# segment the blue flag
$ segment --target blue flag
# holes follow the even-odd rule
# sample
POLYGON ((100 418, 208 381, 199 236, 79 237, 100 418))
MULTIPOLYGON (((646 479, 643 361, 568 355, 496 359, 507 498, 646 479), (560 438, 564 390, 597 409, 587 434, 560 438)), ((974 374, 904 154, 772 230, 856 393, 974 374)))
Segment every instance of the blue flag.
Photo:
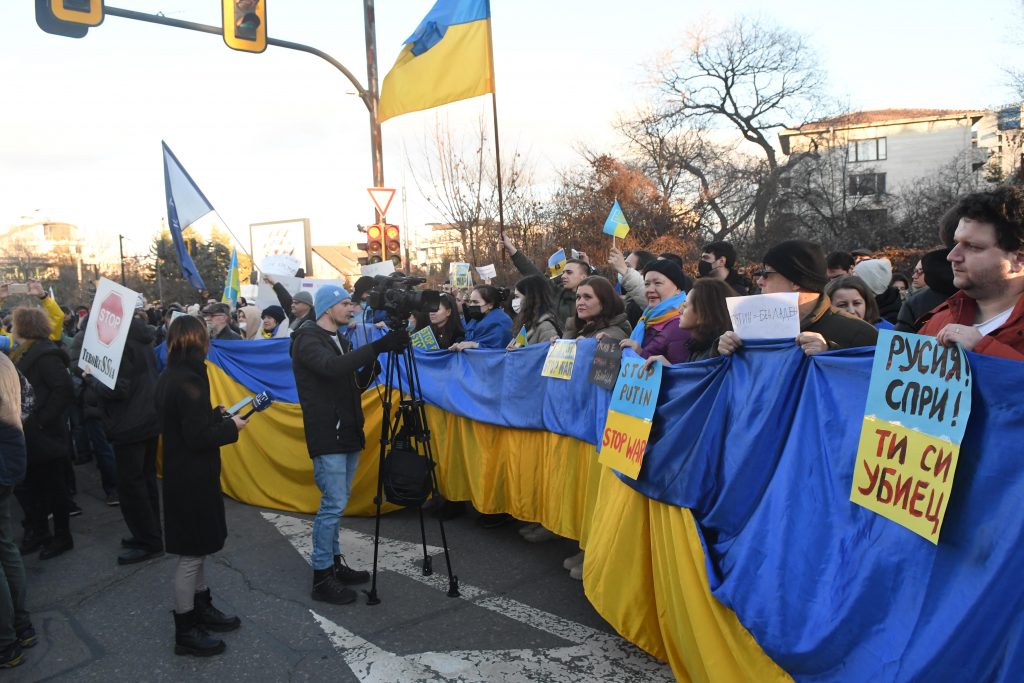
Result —
POLYGON ((206 286, 185 246, 182 231, 214 210, 211 204, 178 161, 166 143, 162 142, 163 154, 163 163, 168 224, 175 250, 185 278, 192 286, 199 290, 205 290, 206 286))
POLYGON ((618 238, 624 238, 628 235, 630 228, 619 204, 617 198, 603 227, 603 232, 618 238))

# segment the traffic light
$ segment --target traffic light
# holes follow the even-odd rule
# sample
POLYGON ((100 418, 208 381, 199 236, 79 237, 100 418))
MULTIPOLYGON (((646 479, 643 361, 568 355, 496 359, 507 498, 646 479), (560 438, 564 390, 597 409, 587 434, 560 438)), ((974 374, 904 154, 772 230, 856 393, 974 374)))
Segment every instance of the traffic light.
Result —
POLYGON ((54 0, 36 0, 35 11, 37 24, 43 31, 55 35, 74 38, 81 38, 87 35, 89 27, 79 23, 71 23, 57 19, 53 12, 50 3, 54 0))
POLYGON ((367 228, 367 245, 366 249, 370 263, 380 263, 383 259, 383 244, 384 232, 382 226, 378 225, 372 225, 367 228))
POLYGON ((401 250, 400 231, 398 225, 388 224, 384 226, 384 237, 386 258, 396 259, 396 266, 401 264, 401 250))
POLYGON ((237 50, 256 53, 261 53, 266 49, 267 41, 266 10, 266 0, 222 0, 222 33, 224 41, 228 47, 237 50))
POLYGON ((104 20, 104 11, 103 0, 48 0, 50 11, 55 18, 60 21, 88 26, 98 26, 104 20))

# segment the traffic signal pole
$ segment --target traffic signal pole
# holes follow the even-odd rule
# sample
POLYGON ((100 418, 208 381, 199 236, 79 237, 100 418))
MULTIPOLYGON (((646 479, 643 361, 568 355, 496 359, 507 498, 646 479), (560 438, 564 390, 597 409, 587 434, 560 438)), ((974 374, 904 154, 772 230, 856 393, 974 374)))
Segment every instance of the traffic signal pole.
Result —
MULTIPOLYGON (((366 25, 367 71, 370 82, 370 88, 364 88, 352 72, 334 58, 319 49, 304 44, 267 37, 267 44, 310 54, 320 58, 332 65, 344 75, 354 87, 367 109, 370 117, 371 131, 371 158, 374 187, 384 186, 381 129, 377 117, 377 106, 378 102, 375 27, 373 0, 364 0, 364 21, 366 25)), ((125 9, 107 6, 104 10, 106 15, 147 22, 222 36, 223 28, 125 9)))

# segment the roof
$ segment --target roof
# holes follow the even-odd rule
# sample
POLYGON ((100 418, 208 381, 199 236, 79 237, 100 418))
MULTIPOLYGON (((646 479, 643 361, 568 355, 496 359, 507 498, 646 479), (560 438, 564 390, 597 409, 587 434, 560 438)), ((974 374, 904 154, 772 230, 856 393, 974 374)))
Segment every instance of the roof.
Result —
POLYGON ((918 108, 890 108, 877 110, 853 112, 805 124, 798 129, 785 131, 788 135, 837 128, 860 127, 888 123, 957 118, 973 115, 983 115, 985 110, 924 109, 918 108))
POLYGON ((361 254, 347 247, 336 245, 326 245, 322 246, 312 246, 312 250, 322 258, 332 267, 340 273, 345 274, 349 274, 358 273, 360 269, 358 260, 361 254))

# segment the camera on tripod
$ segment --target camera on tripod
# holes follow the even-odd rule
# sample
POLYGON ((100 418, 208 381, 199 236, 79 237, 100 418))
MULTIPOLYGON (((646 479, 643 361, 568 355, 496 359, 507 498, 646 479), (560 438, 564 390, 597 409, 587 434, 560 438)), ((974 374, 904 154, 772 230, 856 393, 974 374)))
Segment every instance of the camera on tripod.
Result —
POLYGON ((441 301, 441 292, 430 290, 418 290, 413 287, 425 282, 424 278, 394 274, 388 276, 378 275, 374 277, 374 283, 369 293, 369 305, 371 309, 386 312, 388 326, 394 329, 404 327, 410 315, 414 313, 428 313, 438 311, 441 301))

